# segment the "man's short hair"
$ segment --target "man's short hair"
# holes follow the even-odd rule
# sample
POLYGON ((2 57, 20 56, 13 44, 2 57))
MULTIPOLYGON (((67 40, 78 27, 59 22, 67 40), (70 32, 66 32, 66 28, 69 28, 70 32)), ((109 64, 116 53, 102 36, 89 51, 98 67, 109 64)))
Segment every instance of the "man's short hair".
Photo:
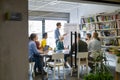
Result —
POLYGON ((43 32, 43 37, 44 39, 47 35, 46 31, 44 34, 43 32))
POLYGON ((85 34, 90 38, 91 38, 91 34, 89 33, 85 34))
POLYGON ((77 35, 78 38, 81 38, 81 34, 79 32, 77 35))
POLYGON ((55 24, 57 25, 55 26, 61 26, 61 23, 59 22, 55 24))

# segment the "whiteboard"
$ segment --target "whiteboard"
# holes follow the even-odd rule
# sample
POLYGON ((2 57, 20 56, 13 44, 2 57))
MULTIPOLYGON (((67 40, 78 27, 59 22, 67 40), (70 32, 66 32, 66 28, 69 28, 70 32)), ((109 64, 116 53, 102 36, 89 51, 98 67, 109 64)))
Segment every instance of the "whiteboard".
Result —
MULTIPOLYGON (((75 31, 78 32, 80 32, 80 29, 78 24, 75 24, 68 23, 64 24, 64 33, 68 33, 67 34, 64 38, 64 42, 63 40, 64 43, 64 46, 67 47, 71 45, 71 32, 75 33, 75 31)), ((73 43, 74 41, 74 36, 73 38, 73 43)))

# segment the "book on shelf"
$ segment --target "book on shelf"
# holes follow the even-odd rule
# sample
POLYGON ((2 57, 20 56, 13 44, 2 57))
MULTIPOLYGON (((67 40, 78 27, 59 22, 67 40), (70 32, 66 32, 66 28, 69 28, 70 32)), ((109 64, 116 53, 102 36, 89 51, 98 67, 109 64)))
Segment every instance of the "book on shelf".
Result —
POLYGON ((120 20, 117 20, 117 28, 120 29, 120 20))
POLYGON ((96 15, 97 21, 98 22, 108 21, 115 20, 115 15, 98 15, 97 17, 96 15))
POLYGON ((80 30, 86 30, 86 25, 84 24, 83 23, 81 27, 83 28, 80 30))
POLYGON ((111 28, 117 28, 116 23, 117 22, 111 22, 110 25, 111 28))
POLYGON ((102 45, 109 46, 119 46, 119 44, 117 40, 118 39, 103 39, 102 44, 102 45))
POLYGON ((84 24, 85 22, 84 18, 81 18, 81 23, 84 24))
POLYGON ((118 32, 118 36, 120 36, 120 20, 117 20, 117 28, 119 29, 118 32))
POLYGON ((120 47, 120 39, 118 39, 118 43, 120 47))
POLYGON ((82 25, 83 24, 88 23, 95 22, 95 18, 93 17, 82 17, 81 20, 82 25))
POLYGON ((116 14, 116 19, 120 19, 120 14, 116 14))
POLYGON ((116 22, 111 22, 109 23, 100 23, 96 24, 96 29, 98 30, 101 29, 99 30, 104 29, 112 29, 116 28, 116 22))
POLYGON ((108 37, 113 37, 113 39, 116 35, 116 31, 114 30, 111 31, 107 30, 103 30, 105 31, 101 31, 101 34, 102 36, 107 38, 108 37))

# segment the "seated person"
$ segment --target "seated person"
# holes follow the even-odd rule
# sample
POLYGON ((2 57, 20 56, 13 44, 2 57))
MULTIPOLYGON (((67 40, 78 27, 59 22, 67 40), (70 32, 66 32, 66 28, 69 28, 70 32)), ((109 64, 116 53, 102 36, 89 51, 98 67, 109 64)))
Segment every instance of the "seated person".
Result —
MULTIPOLYGON (((87 43, 81 40, 81 36, 79 32, 77 35, 76 41, 77 39, 77 52, 88 52, 88 50, 87 43)), ((72 48, 73 53, 74 52, 76 48, 75 47, 75 43, 73 43, 72 48)), ((71 60, 69 60, 69 63, 71 63, 71 60)), ((71 55, 71 50, 70 53, 71 55)), ((81 59, 84 60, 86 59, 81 59)), ((69 59, 70 59, 70 58, 69 57, 69 59)))
POLYGON ((60 37, 57 43, 56 47, 56 51, 61 51, 65 49, 64 46, 63 42, 64 38, 65 37, 60 36, 60 37))
POLYGON ((48 36, 46 32, 45 34, 44 32, 43 37, 41 41, 41 46, 40 46, 43 51, 45 51, 51 49, 47 44, 47 41, 46 40, 48 36))
POLYGON ((86 42, 88 45, 91 40, 91 35, 92 34, 88 33, 86 35, 86 42))
POLYGON ((37 35, 33 33, 30 35, 29 48, 28 47, 29 51, 29 61, 34 61, 35 63, 34 69, 35 75, 37 73, 36 69, 38 68, 39 73, 46 74, 46 73, 43 68, 43 57, 39 54, 44 52, 39 50, 38 50, 35 42, 37 39, 37 35))
MULTIPOLYGON (((77 48, 78 52, 87 52, 88 50, 87 43, 85 41, 81 40, 81 36, 80 33, 78 33, 77 38, 77 48)), ((75 43, 73 43, 72 48, 73 51, 75 51, 75 43)))
MULTIPOLYGON (((98 33, 96 32, 93 33, 93 38, 88 45, 89 54, 88 59, 89 61, 93 61, 94 59, 94 55, 95 55, 97 54, 92 54, 92 51, 100 51, 101 49, 101 44, 100 40, 98 36, 98 33)), ((93 67, 94 63, 89 62, 88 64, 91 69, 92 69, 91 72, 93 72, 94 66, 93 67)))
MULTIPOLYGON (((62 36, 60 36, 58 43, 57 41, 56 49, 56 53, 61 53, 64 49, 68 49, 66 48, 65 48, 63 43, 64 37, 62 36)), ((67 55, 68 54, 64 55, 65 65, 66 67, 67 59, 67 55)))

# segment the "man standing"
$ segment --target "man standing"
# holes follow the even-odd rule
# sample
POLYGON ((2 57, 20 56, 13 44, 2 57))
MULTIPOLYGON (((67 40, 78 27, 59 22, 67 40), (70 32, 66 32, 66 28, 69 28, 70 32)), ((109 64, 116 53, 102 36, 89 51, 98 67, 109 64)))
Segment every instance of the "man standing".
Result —
MULTIPOLYGON (((59 37, 61 36, 59 29, 61 28, 61 23, 59 22, 57 24, 56 22, 57 29, 56 27, 54 34, 55 34, 55 38, 56 46, 58 41, 59 41, 59 37)), ((63 34, 63 36, 67 35, 67 33, 65 34, 63 34)))
POLYGON ((55 31, 55 41, 57 46, 57 42, 59 41, 60 33, 59 29, 61 28, 61 23, 59 21, 56 25, 57 27, 55 31))

